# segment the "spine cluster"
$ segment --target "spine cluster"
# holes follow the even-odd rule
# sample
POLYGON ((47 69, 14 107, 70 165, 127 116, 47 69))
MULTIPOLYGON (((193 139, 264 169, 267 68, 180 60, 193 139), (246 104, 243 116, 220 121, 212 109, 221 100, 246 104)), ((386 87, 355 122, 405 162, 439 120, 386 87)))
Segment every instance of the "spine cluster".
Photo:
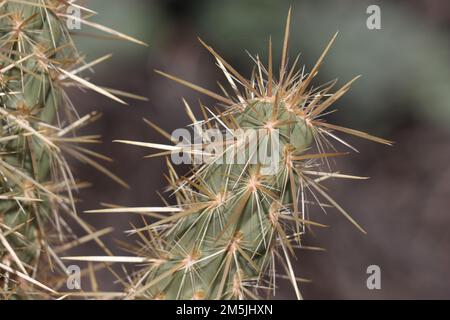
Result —
MULTIPOLYGON (((192 120, 191 127, 200 132, 203 141, 194 148, 188 148, 152 123, 148 123, 176 144, 168 145, 131 141, 119 142, 162 150, 157 155, 171 155, 182 152, 194 158, 200 154, 210 159, 203 163, 195 163, 187 176, 180 176, 169 161, 169 193, 174 196, 174 204, 161 208, 140 208, 139 212, 158 218, 156 222, 132 231, 138 234, 145 246, 137 252, 148 267, 143 269, 129 293, 130 297, 158 299, 256 299, 275 295, 278 281, 286 279, 292 283, 297 298, 301 298, 298 282, 303 281, 293 272, 297 263, 296 249, 303 248, 302 236, 312 228, 325 226, 313 221, 312 216, 329 207, 334 207, 359 229, 365 232, 346 211, 334 201, 322 184, 329 178, 361 178, 335 172, 331 167, 330 158, 347 154, 335 151, 333 141, 350 146, 334 132, 342 132, 386 144, 390 142, 359 131, 328 123, 323 117, 340 97, 347 92, 355 78, 332 93, 336 81, 317 87, 312 87, 312 81, 319 71, 320 66, 335 37, 331 41, 309 74, 296 68, 297 58, 290 68, 287 62, 290 17, 289 13, 279 73, 275 74, 273 70, 271 41, 269 45, 268 63, 265 67, 258 56, 252 58, 255 63, 254 72, 249 80, 244 77, 206 44, 201 42, 213 56, 229 83, 232 91, 220 95, 163 72, 157 72, 166 77, 216 99, 219 104, 216 109, 201 105, 203 119, 198 120, 185 100, 187 114, 192 120), (232 133, 249 130, 264 133, 241 139, 232 133), (272 161, 252 161, 252 154, 269 154, 272 161), (212 128, 228 138, 218 143, 210 133, 212 128), (243 163, 237 159, 244 154, 249 155, 243 163)), ((131 212, 137 209, 113 209, 131 212)))
POLYGON ((98 118, 96 113, 80 116, 66 94, 65 89, 71 87, 90 89, 121 102, 106 89, 94 85, 79 75, 104 58, 88 64, 76 48, 69 29, 69 23, 85 24, 109 32, 118 37, 126 37, 121 34, 87 21, 85 17, 93 14, 90 10, 79 5, 75 1, 37 0, 15 1, 15 0, 0 1, 0 298, 31 298, 40 295, 56 296, 56 290, 62 287, 66 278, 66 264, 59 258, 61 253, 83 243, 93 240, 102 245, 99 237, 111 230, 95 231, 78 216, 75 207, 75 191, 87 185, 74 179, 67 160, 67 155, 97 168, 110 176, 122 185, 126 185, 122 180, 111 174, 94 159, 111 160, 82 146, 99 142, 99 136, 76 136, 75 132, 98 118), (83 230, 84 236, 77 238, 70 227, 75 223, 83 230), (72 17, 67 14, 74 11, 81 13, 72 17))

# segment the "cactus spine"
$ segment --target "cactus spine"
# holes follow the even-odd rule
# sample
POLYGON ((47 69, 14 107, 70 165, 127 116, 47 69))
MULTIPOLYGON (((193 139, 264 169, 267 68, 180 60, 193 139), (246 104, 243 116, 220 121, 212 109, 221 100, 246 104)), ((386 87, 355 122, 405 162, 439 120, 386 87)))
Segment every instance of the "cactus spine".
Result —
MULTIPOLYGON (((308 204, 315 204, 315 208, 335 207, 360 230, 365 231, 327 193, 321 183, 328 178, 359 178, 330 171, 328 158, 344 154, 335 152, 330 140, 347 144, 332 132, 339 131, 384 144, 391 142, 362 132, 328 123, 321 117, 349 88, 354 79, 331 94, 335 82, 316 88, 310 87, 335 37, 330 42, 309 74, 287 66, 290 17, 289 11, 285 32, 285 38, 279 76, 275 76, 272 65, 272 49, 269 41, 269 59, 267 68, 255 57, 255 70, 250 80, 245 79, 210 47, 201 42, 214 57, 228 80, 234 94, 219 95, 173 76, 157 71, 162 75, 216 99, 225 108, 218 112, 201 105, 205 120, 197 121, 188 103, 184 101, 188 116, 192 119, 193 126, 202 136, 200 151, 187 148, 185 144, 175 146, 123 140, 118 142, 163 150, 158 156, 182 152, 193 157, 199 154, 210 156, 209 161, 193 165, 190 175, 181 178, 168 160, 170 191, 175 196, 176 205, 159 208, 120 208, 96 210, 102 212, 143 212, 150 217, 157 217, 158 221, 132 232, 138 234, 144 245, 137 253, 141 262, 149 264, 139 275, 128 294, 130 298, 169 299, 254 299, 275 294, 276 278, 280 276, 291 281, 297 298, 301 298, 294 269, 295 248, 302 247, 301 237, 309 228, 324 226, 309 219, 308 204), (225 152, 211 152, 211 144, 219 145, 203 127, 215 129, 224 134, 238 130, 262 130, 264 138, 255 140, 238 139, 232 134, 220 145, 223 151, 232 145, 234 152, 230 161, 224 161, 225 152), (237 157, 255 147, 254 152, 259 153, 274 145, 272 132, 278 132, 279 140, 275 150, 280 156, 273 171, 267 173, 267 161, 237 163, 237 157)), ((172 137, 152 123, 148 123, 176 144, 172 137)), ((124 257, 124 262, 132 262, 124 257)))
MULTIPOLYGON (((70 228, 70 220, 77 222, 87 235, 79 239, 81 243, 91 240, 101 243, 98 237, 107 232, 94 233, 91 227, 76 215, 73 190, 83 186, 73 176, 64 155, 68 154, 105 172, 122 185, 126 185, 123 181, 111 174, 92 158, 104 157, 86 149, 79 144, 98 143, 98 136, 75 137, 75 130, 88 124, 98 118, 96 112, 79 118, 64 89, 70 86, 90 89, 121 102, 123 102, 106 90, 96 86, 78 75, 99 61, 86 64, 83 56, 79 54, 71 37, 67 21, 73 19, 67 15, 69 6, 81 12, 81 16, 73 18, 77 23, 85 23, 92 27, 98 27, 84 19, 85 14, 91 12, 73 1, 39 0, 29 0, 23 1, 8 0, 0 2, 0 121, 1 125, 0 148, 0 298, 33 297, 39 295, 54 294, 58 283, 64 283, 66 268, 64 262, 57 256, 62 252, 77 245, 77 240, 70 228)), ((122 38, 126 36, 106 28, 99 28, 122 38)))

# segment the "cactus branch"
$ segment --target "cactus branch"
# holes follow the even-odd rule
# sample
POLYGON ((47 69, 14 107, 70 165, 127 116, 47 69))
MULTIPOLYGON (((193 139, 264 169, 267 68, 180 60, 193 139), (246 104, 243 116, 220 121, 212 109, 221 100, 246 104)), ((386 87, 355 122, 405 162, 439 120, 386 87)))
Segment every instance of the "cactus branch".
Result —
POLYGON ((326 191, 323 182, 331 178, 350 179, 366 179, 331 170, 330 159, 348 154, 336 151, 333 141, 351 149, 355 149, 334 133, 338 131, 388 145, 392 142, 362 132, 327 123, 324 117, 330 110, 331 106, 349 90, 356 77, 331 94, 336 81, 314 88, 311 84, 337 35, 333 36, 309 74, 296 69, 296 62, 288 67, 289 27, 292 13, 289 9, 278 80, 273 69, 271 39, 269 43, 268 67, 264 66, 257 55, 251 59, 256 63, 251 79, 246 79, 213 49, 200 39, 201 44, 211 53, 228 81, 233 93, 217 94, 174 76, 158 71, 163 76, 217 100, 220 108, 213 109, 200 105, 205 119, 197 120, 187 102, 183 100, 189 118, 193 121, 192 126, 203 139, 194 145, 180 144, 164 130, 147 121, 148 124, 170 140, 171 145, 122 140, 116 142, 159 150, 155 155, 166 156, 182 153, 192 160, 197 156, 207 157, 208 161, 195 162, 188 176, 180 176, 168 159, 168 189, 175 204, 162 208, 116 208, 97 210, 93 212, 127 212, 140 213, 158 220, 139 228, 134 228, 129 232, 139 236, 142 246, 136 250, 137 257, 145 266, 127 292, 127 298, 153 299, 255 299, 265 296, 275 296, 278 278, 290 280, 298 299, 302 298, 298 284, 306 280, 297 276, 294 271, 297 260, 295 249, 304 248, 301 237, 311 229, 325 226, 314 221, 312 217, 316 212, 334 207, 361 232, 366 232, 326 191), (253 156, 267 149, 276 145, 269 161, 252 162, 253 156), (263 136, 240 139, 236 133, 240 130, 259 130, 263 136), (211 130, 228 138, 217 143, 211 130), (240 163, 239 155, 249 155, 240 163))
MULTIPOLYGON (((77 136, 76 131, 98 119, 101 114, 93 113, 80 117, 64 91, 68 86, 92 90, 118 102, 125 103, 112 92, 121 93, 94 85, 80 74, 110 57, 109 55, 88 63, 78 51, 68 29, 68 21, 76 17, 80 23, 109 33, 118 38, 136 42, 137 40, 87 20, 92 11, 79 5, 74 1, 38 0, 4 0, 0 5, 0 298, 10 299, 15 298, 54 297, 57 291, 65 281, 67 269, 59 254, 89 241, 95 241, 101 248, 106 248, 99 238, 112 231, 108 228, 97 232, 77 216, 75 192, 88 185, 76 180, 66 159, 67 154, 100 170, 123 186, 127 186, 125 182, 111 173, 94 159, 111 160, 83 146, 100 142, 96 135, 77 136), (78 239, 69 226, 75 222, 86 234, 78 239), (80 17, 66 15, 70 7, 80 10, 80 17)), ((105 249, 106 254, 112 253, 105 249)))

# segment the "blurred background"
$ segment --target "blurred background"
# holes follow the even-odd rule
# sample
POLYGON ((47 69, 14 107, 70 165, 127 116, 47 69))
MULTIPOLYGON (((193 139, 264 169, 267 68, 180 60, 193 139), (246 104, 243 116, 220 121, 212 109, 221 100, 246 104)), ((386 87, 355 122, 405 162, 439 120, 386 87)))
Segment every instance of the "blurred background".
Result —
MULTIPOLYGON (((336 211, 330 210, 326 216, 318 211, 315 220, 332 226, 305 237, 305 245, 324 247, 326 252, 308 251, 297 252, 296 273, 299 277, 311 279, 312 283, 300 284, 305 299, 363 299, 450 298, 450 282, 447 276, 450 269, 450 93, 450 2, 446 0, 363 1, 359 0, 296 1, 242 0, 213 1, 157 0, 89 0, 85 3, 100 14, 92 20, 146 41, 148 48, 125 42, 75 36, 81 50, 91 61, 110 52, 115 53, 111 60, 98 66, 90 77, 95 83, 146 96, 149 102, 131 101, 129 106, 122 106, 93 93, 81 94, 74 90, 71 95, 81 114, 97 110, 105 115, 86 132, 102 134, 105 143, 96 149, 116 160, 107 167, 131 184, 131 190, 123 189, 96 171, 74 162, 77 176, 94 184, 91 188, 81 191, 80 211, 101 208, 100 202, 129 206, 157 206, 162 204, 155 191, 163 191, 165 183, 162 177, 165 168, 163 159, 141 159, 152 150, 111 143, 115 139, 163 142, 162 138, 143 122, 144 116, 170 132, 189 123, 181 101, 182 96, 195 107, 200 99, 207 105, 214 102, 208 98, 156 75, 152 69, 160 69, 217 92, 217 81, 225 82, 213 59, 199 43, 196 36, 201 37, 244 75, 250 76, 252 63, 245 50, 266 60, 268 39, 272 35, 275 59, 279 62, 286 15, 291 3, 293 7, 290 61, 301 52, 301 63, 310 69, 333 34, 339 29, 339 35, 313 85, 338 78, 340 86, 356 75, 362 75, 347 95, 335 105, 339 112, 328 118, 336 123, 372 133, 395 141, 395 146, 389 147, 346 137, 361 152, 338 160, 336 165, 341 172, 371 177, 371 180, 327 182, 330 193, 369 233, 364 236, 336 211), (381 290, 368 290, 366 285, 368 265, 378 265, 381 269, 381 290), (381 30, 369 30, 365 24, 369 16, 365 11, 373 3, 381 8, 381 30)), ((116 232, 104 240, 111 247, 115 247, 114 238, 126 241, 136 241, 123 233, 133 224, 141 223, 136 215, 82 215, 97 228, 113 226, 116 232)), ((277 298, 284 299, 296 298, 289 284, 281 282, 277 298)), ((115 290, 112 277, 104 272, 100 286, 104 290, 115 290)), ((88 254, 102 254, 92 246, 88 254)), ((127 253, 116 249, 121 256, 127 253)))

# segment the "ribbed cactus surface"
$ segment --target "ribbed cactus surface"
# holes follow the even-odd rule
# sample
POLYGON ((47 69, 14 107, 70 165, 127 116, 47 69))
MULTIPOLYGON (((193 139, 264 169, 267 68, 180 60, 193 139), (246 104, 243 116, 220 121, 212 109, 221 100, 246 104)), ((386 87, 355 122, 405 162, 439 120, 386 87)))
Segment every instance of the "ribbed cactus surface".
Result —
POLYGON ((360 230, 365 232, 328 193, 322 183, 329 178, 361 178, 336 172, 331 167, 330 158, 346 154, 336 151, 333 141, 351 147, 335 133, 342 132, 385 144, 390 142, 359 131, 328 123, 323 117, 340 97, 347 92, 355 78, 332 93, 336 81, 315 88, 312 83, 335 37, 330 42, 310 72, 296 68, 297 60, 288 68, 289 12, 279 72, 273 73, 272 46, 270 40, 267 66, 263 64, 259 56, 251 57, 255 63, 254 72, 249 80, 244 77, 206 44, 201 42, 213 56, 230 84, 231 90, 220 95, 178 78, 158 71, 162 75, 218 100, 216 108, 201 107, 204 119, 198 120, 185 100, 186 112, 193 122, 191 126, 201 137, 201 142, 178 143, 178 138, 170 135, 152 123, 147 122, 173 142, 176 146, 123 140, 118 142, 163 150, 158 155, 182 154, 195 163, 187 176, 180 176, 174 165, 168 161, 169 172, 166 178, 170 183, 169 190, 175 203, 166 207, 114 209, 99 210, 106 212, 110 211, 143 212, 148 216, 156 217, 159 221, 131 231, 139 235, 143 247, 138 251, 141 261, 148 264, 138 276, 135 284, 129 291, 129 297, 157 299, 242 299, 275 296, 278 281, 286 279, 292 283, 297 298, 301 298, 298 282, 302 280, 294 272, 295 264, 302 262, 296 258, 296 249, 303 248, 302 235, 312 228, 324 226, 314 222, 313 215, 330 207, 335 207, 360 230), (256 132, 258 136, 243 135, 238 132, 256 132), (218 143, 217 136, 227 137, 218 143), (200 155, 204 161, 194 161, 200 155), (253 162, 256 153, 260 157, 253 162))
POLYGON ((81 72, 88 69, 99 61, 87 64, 77 50, 71 36, 69 26, 85 24, 112 33, 117 37, 127 38, 123 35, 84 20, 84 15, 93 13, 73 1, 41 0, 29 0, 23 1, 8 0, 0 2, 0 222, 0 298, 34 297, 39 291, 55 295, 55 289, 65 282, 66 265, 58 256, 65 250, 90 240, 101 241, 97 238, 106 232, 96 233, 77 216, 73 191, 83 185, 76 181, 64 156, 68 154, 107 173, 118 182, 125 185, 120 179, 108 173, 94 158, 108 159, 79 145, 99 142, 97 136, 76 136, 74 132, 97 118, 96 113, 80 117, 64 91, 66 87, 77 87, 90 89, 121 102, 105 89, 95 86, 80 76, 81 72), (77 222, 87 235, 77 240, 69 225, 77 222), (44 284, 41 280, 52 282, 44 284))
POLYGON ((247 100, 241 109, 226 115, 221 115, 221 121, 234 124, 232 128, 244 132, 243 137, 227 142, 225 148, 235 148, 233 158, 228 157, 229 164, 218 156, 212 159, 211 164, 200 168, 189 178, 174 185, 187 196, 181 200, 183 210, 180 214, 180 220, 163 234, 164 243, 168 244, 163 250, 169 252, 165 261, 150 274, 147 280, 148 292, 151 296, 162 297, 169 299, 191 299, 195 297, 213 299, 237 299, 252 296, 251 284, 257 284, 273 260, 272 250, 279 244, 283 250, 292 250, 288 237, 298 238, 305 222, 301 216, 301 210, 294 206, 302 177, 293 158, 300 156, 312 145, 312 132, 304 120, 293 111, 286 110, 284 103, 278 102, 277 108, 273 108, 274 101, 256 98, 247 100), (271 164, 251 160, 248 150, 255 144, 254 152, 259 155, 264 154, 270 158, 271 143, 275 144, 280 155, 276 168, 270 169, 271 164), (271 141, 277 138, 271 131, 279 130, 278 143, 271 141), (257 136, 252 135, 252 130, 263 132, 257 136), (293 230, 286 230, 291 225, 293 230))
MULTIPOLYGON (((59 73, 57 69, 76 63, 78 56, 73 48, 65 28, 61 27, 61 21, 52 13, 41 7, 8 2, 1 7, 0 41, 1 55, 1 90, 2 94, 1 101, 1 160, 0 164, 2 177, 1 192, 2 196, 10 196, 10 200, 2 199, 0 204, 3 227, 14 230, 5 240, 13 247, 23 265, 28 265, 37 259, 40 247, 47 241, 39 231, 39 225, 46 225, 51 216, 51 202, 58 200, 52 191, 44 185, 51 182, 50 169, 57 159, 59 149, 49 135, 55 130, 48 126, 54 124, 57 113, 66 110, 60 110, 63 100, 62 90, 56 82, 59 73), (27 198, 22 200, 16 197, 27 198)), ((2 246, 1 250, 2 258, 7 254, 11 260, 11 253, 2 246)), ((42 1, 33 1, 37 4, 42 1)))

